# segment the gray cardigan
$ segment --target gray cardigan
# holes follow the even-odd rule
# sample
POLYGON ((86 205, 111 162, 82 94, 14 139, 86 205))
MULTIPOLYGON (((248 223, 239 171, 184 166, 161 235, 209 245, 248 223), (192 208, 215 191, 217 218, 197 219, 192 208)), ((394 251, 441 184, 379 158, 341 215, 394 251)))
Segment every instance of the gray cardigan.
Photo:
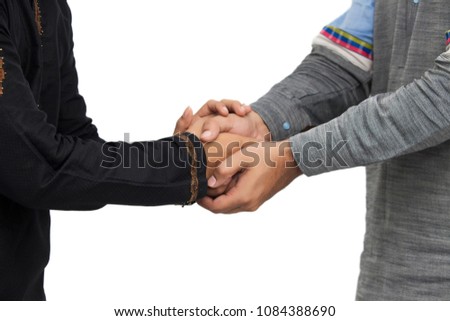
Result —
POLYGON ((366 72, 324 47, 316 46, 312 52, 292 74, 274 87, 264 96, 252 105, 269 127, 275 140, 290 139, 295 157, 303 173, 308 176, 345 168, 367 165, 367 228, 357 295, 360 300, 381 300, 450 299, 450 49, 446 51, 445 32, 450 29, 450 7, 445 0, 422 0, 418 5, 412 1, 376 0, 374 34, 374 60, 372 73, 366 72))

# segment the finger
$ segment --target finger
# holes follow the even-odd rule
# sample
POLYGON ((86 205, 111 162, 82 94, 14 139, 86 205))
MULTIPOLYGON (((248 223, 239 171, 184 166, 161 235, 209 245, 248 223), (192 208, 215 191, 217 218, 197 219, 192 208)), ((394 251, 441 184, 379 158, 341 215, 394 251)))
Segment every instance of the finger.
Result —
POLYGON ((223 103, 227 108, 228 112, 234 113, 240 116, 244 116, 250 112, 251 110, 250 106, 248 106, 236 100, 225 99, 221 100, 222 105, 223 103))
POLYGON ((221 163, 215 170, 213 174, 208 181, 208 188, 217 188, 222 187, 227 185, 233 177, 242 171, 241 165, 243 156, 240 151, 233 154, 221 163))
POLYGON ((236 141, 240 148, 236 151, 231 150, 231 155, 221 162, 214 171, 208 181, 208 188, 216 188, 229 184, 230 179, 243 172, 246 168, 254 166, 260 162, 260 156, 258 152, 259 144, 251 139, 244 137, 236 136, 236 141))
POLYGON ((228 186, 223 186, 218 188, 212 189, 208 189, 207 194, 207 196, 214 198, 215 198, 225 193, 225 192, 228 188, 228 186))
POLYGON ((216 189, 208 189, 211 191, 206 194, 215 198, 216 198, 224 194, 228 193, 231 189, 235 187, 238 181, 239 177, 239 172, 238 174, 234 176, 227 185, 216 189))
POLYGON ((222 186, 215 188, 208 188, 207 195, 214 198, 219 196, 225 193, 230 190, 233 186, 235 186, 237 180, 237 176, 234 177, 229 179, 229 181, 227 182, 222 186))
POLYGON ((208 210, 213 211, 209 208, 211 208, 211 205, 214 199, 214 198, 210 196, 206 196, 202 198, 198 200, 197 199, 197 204, 202 207, 208 210))
POLYGON ((251 112, 251 107, 247 105, 243 104, 236 100, 224 99, 220 101, 213 100, 209 100, 205 105, 204 104, 196 114, 196 116, 201 117, 210 116, 208 115, 217 114, 223 116, 228 116, 230 112, 236 114, 240 116, 244 116, 251 112))
POLYGON ((199 206, 200 206, 206 209, 215 214, 225 214, 229 215, 230 214, 234 214, 242 212, 241 208, 239 207, 232 209, 223 210, 218 208, 216 210, 215 199, 217 198, 215 198, 207 196, 197 202, 199 206))
POLYGON ((201 117, 210 116, 208 115, 217 114, 224 116, 227 116, 229 113, 228 107, 223 103, 219 101, 214 100, 210 100, 204 104, 199 110, 196 114, 196 116, 201 117))
POLYGON ((206 197, 198 201, 199 205, 209 210, 214 213, 218 213, 229 214, 240 212, 245 210, 245 198, 242 197, 246 192, 244 187, 245 183, 241 185, 238 181, 237 185, 230 189, 227 193, 215 198, 210 197, 206 197))
POLYGON ((219 207, 216 203, 217 198, 207 196, 197 201, 197 204, 213 213, 218 214, 231 214, 232 211, 235 212, 235 209, 229 210, 228 209, 219 207))
POLYGON ((206 120, 202 128, 202 133, 200 137, 203 142, 209 142, 213 141, 217 138, 220 133, 226 132, 230 132, 232 129, 234 124, 233 119, 226 117, 213 117, 206 120))
POLYGON ((193 118, 193 112, 191 107, 187 107, 184 112, 183 114, 178 120, 175 127, 174 134, 185 132, 188 129, 192 122, 193 118))

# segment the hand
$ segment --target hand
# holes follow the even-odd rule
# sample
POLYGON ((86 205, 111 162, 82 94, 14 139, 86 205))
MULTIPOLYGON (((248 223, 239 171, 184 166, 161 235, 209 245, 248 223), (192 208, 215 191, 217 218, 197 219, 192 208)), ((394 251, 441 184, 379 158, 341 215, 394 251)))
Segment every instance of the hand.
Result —
MULTIPOLYGON (((254 143, 254 140, 248 137, 227 133, 219 134, 215 141, 203 143, 204 149, 206 154, 207 162, 207 171, 206 175, 208 179, 211 177, 214 171, 220 164, 224 160, 234 153, 238 151, 245 146, 249 144, 254 143)), ((199 137, 205 121, 208 117, 203 117, 205 118, 201 118, 192 125, 186 131, 191 133, 199 137)))
MULTIPOLYGON (((217 139, 211 142, 203 142, 208 164, 207 165, 207 173, 206 175, 208 179, 212 176, 213 171, 219 166, 221 162, 227 158, 235 152, 252 143, 256 142, 253 138, 224 132, 215 136, 217 139)), ((204 124, 214 117, 211 116, 205 117, 199 119, 190 126, 186 131, 191 133, 199 137, 201 134, 202 128, 206 125, 204 124)), ((216 117, 225 118, 221 116, 213 116, 216 117)), ((238 115, 234 117, 241 118, 238 115)), ((232 115, 228 116, 232 118, 232 115)))
MULTIPOLYGON (((200 137, 202 141, 207 142, 214 141, 220 133, 226 132, 252 138, 258 141, 270 141, 271 137, 270 136, 269 130, 260 116, 255 111, 250 111, 246 116, 239 116, 231 114, 226 117, 220 116, 211 116, 202 118, 203 122, 200 137)), ((195 121, 194 125, 198 126, 195 121)))
POLYGON ((283 142, 261 142, 250 145, 235 153, 221 164, 214 172, 214 176, 210 177, 208 183, 210 190, 208 196, 198 201, 201 206, 215 213, 225 213, 230 214, 245 211, 255 211, 266 201, 293 181, 301 172, 293 157, 289 142, 285 141, 283 142), (215 198, 219 193, 225 193, 215 198))
POLYGON ((190 109, 185 111, 185 115, 182 116, 178 122, 178 124, 191 123, 184 131, 189 131, 195 134, 202 139, 203 142, 210 142, 215 140, 220 133, 226 132, 238 135, 252 138, 257 141, 270 141, 270 134, 268 129, 261 117, 256 112, 250 111, 244 116, 239 116, 232 113, 227 116, 212 115, 200 117, 193 120, 195 117, 190 114, 191 110, 190 109))
POLYGON ((217 168, 222 162, 233 154, 239 151, 249 145, 255 142, 250 138, 232 134, 224 133, 219 135, 217 139, 214 142, 204 143, 204 150, 206 155, 207 161, 207 167, 206 176, 208 180, 217 168))
POLYGON ((238 101, 234 100, 229 100, 225 99, 220 101, 210 100, 200 108, 198 112, 194 116, 191 108, 187 107, 182 116, 178 120, 174 132, 175 134, 179 133, 184 132, 190 127, 193 122, 203 117, 214 115, 220 115, 225 117, 232 113, 240 116, 244 116, 251 111, 251 107, 247 105, 243 104, 238 101))

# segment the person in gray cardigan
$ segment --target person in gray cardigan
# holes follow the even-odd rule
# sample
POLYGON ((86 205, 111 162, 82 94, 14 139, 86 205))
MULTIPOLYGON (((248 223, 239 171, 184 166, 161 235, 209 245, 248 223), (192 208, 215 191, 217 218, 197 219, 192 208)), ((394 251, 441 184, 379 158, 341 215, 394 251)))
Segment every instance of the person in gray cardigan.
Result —
POLYGON ((275 86, 265 95, 252 105, 253 111, 243 118, 230 113, 228 117, 210 115, 203 117, 203 140, 213 140, 219 132, 228 131, 261 139, 270 131, 273 149, 263 142, 253 145, 233 155, 233 162, 224 162, 209 180, 209 196, 200 201, 201 205, 214 212, 229 213, 254 210, 300 175, 312 176, 340 169, 362 166, 367 167, 367 203, 366 232, 356 299, 361 300, 450 300, 450 47, 449 43, 450 7, 446 0, 354 0, 349 11, 325 27, 314 41, 312 51, 294 72, 275 86), (266 157, 268 150, 275 166, 267 166, 267 162, 243 166, 239 162, 249 160, 248 155, 266 157), (297 166, 285 166, 294 160, 297 166))

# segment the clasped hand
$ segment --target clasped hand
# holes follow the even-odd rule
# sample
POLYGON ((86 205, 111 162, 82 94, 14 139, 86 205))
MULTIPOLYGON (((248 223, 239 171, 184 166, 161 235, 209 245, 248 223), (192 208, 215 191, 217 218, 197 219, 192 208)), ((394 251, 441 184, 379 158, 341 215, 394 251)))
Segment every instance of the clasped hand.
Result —
POLYGON ((246 106, 235 100, 225 100, 219 101, 209 100, 194 116, 192 110, 188 107, 177 123, 175 132, 191 132, 202 140, 207 159, 208 196, 198 201, 201 206, 215 213, 224 213, 228 214, 246 211, 255 211, 266 201, 285 187, 301 174, 292 153, 289 141, 271 142, 269 130, 259 115, 246 106))

